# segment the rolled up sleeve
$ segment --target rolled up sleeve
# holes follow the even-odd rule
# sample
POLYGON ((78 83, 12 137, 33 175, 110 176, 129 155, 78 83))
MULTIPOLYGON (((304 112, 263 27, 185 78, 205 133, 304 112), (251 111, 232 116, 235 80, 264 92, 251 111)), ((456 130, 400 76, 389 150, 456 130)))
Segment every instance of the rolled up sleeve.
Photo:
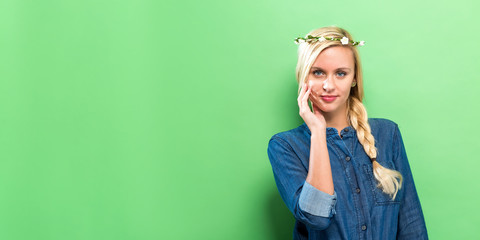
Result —
POLYGON ((288 142, 277 136, 273 136, 269 141, 268 150, 268 154, 272 168, 276 184, 281 197, 289 209, 297 220, 316 230, 322 230, 328 227, 335 212, 336 196, 336 191, 332 196, 315 188, 306 181, 308 171, 304 166, 300 158, 288 142))
POLYGON ((307 212, 313 215, 324 217, 331 217, 335 214, 336 196, 337 198, 336 192, 332 195, 326 193, 322 191, 317 189, 305 180, 299 199, 299 206, 302 210, 307 212))

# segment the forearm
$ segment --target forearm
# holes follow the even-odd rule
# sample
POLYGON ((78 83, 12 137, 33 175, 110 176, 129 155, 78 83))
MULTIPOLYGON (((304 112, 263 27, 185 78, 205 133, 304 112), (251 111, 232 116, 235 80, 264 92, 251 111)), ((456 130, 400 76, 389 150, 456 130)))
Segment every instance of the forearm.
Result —
POLYGON ((313 132, 312 130, 309 164, 309 170, 307 176, 306 181, 317 189, 333 196, 334 192, 334 187, 333 182, 330 162, 327 145, 326 138, 326 133, 325 129, 313 132))
POLYGON ((328 227, 335 212, 336 199, 336 195, 331 195, 317 189, 307 182, 306 179, 308 173, 297 153, 287 141, 279 137, 275 136, 269 141, 268 153, 277 186, 282 197, 290 211, 292 212, 295 218, 315 230, 322 230, 328 227))

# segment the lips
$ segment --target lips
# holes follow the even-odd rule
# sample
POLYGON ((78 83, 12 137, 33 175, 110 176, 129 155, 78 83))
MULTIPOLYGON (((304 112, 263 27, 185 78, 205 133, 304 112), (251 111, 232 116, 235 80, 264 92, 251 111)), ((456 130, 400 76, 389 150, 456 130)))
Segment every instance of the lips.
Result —
POLYGON ((321 96, 322 100, 324 100, 326 102, 330 102, 334 101, 337 97, 338 96, 327 95, 325 96, 321 96))

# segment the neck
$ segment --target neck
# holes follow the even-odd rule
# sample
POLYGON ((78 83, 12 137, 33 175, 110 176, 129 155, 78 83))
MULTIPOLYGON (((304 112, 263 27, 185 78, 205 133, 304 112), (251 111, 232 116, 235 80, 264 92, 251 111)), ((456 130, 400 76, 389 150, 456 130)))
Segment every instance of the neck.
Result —
POLYGON ((344 108, 338 110, 340 111, 335 112, 323 113, 325 118, 327 127, 337 128, 338 132, 339 132, 344 128, 350 125, 347 118, 347 111, 346 107, 344 108))

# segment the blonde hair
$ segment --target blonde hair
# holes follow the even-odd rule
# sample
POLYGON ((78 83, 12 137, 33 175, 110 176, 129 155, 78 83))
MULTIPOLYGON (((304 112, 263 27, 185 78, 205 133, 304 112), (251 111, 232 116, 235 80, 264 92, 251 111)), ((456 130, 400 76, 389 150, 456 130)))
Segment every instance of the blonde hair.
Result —
MULTIPOLYGON (((352 51, 354 58, 356 86, 351 88, 349 97, 347 101, 347 118, 350 124, 357 132, 357 136, 359 141, 362 145, 366 153, 371 158, 374 176, 378 183, 377 187, 394 199, 402 185, 403 178, 400 172, 386 168, 376 161, 377 154, 377 150, 375 146, 375 139, 371 133, 371 129, 369 124, 366 110, 362 102, 363 98, 363 81, 361 65, 359 55, 356 47, 350 45, 344 45, 339 41, 318 41, 313 43, 300 43, 298 50, 298 60, 296 68, 296 76, 300 91, 302 84, 306 82, 311 68, 319 54, 325 49, 334 46, 348 46, 352 51)), ((311 35, 315 37, 328 37, 341 38, 344 36, 353 41, 352 36, 345 30, 339 27, 331 26, 311 30, 306 36, 311 35)))

